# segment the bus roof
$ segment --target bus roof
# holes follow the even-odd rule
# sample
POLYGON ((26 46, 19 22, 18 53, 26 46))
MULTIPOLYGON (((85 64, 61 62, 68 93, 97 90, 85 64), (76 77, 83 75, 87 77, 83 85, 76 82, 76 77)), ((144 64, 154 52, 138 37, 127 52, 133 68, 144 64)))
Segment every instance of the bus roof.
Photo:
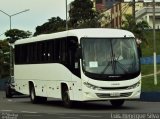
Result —
POLYGON ((110 38, 115 37, 113 38, 120 37, 134 37, 133 33, 132 33, 128 31, 119 29, 103 28, 88 28, 84 29, 77 29, 71 30, 60 32, 48 34, 39 35, 34 37, 18 40, 14 43, 17 44, 22 44, 34 42, 46 40, 52 39, 61 38, 69 36, 75 36, 79 39, 83 37, 95 37, 108 38, 106 37, 110 38))

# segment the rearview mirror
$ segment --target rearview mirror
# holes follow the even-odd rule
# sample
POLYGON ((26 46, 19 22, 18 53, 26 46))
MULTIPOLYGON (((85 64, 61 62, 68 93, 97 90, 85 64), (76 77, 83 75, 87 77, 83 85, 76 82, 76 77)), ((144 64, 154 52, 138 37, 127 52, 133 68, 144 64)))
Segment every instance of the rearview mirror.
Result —
POLYGON ((140 47, 137 47, 138 54, 141 59, 142 56, 142 52, 140 47))

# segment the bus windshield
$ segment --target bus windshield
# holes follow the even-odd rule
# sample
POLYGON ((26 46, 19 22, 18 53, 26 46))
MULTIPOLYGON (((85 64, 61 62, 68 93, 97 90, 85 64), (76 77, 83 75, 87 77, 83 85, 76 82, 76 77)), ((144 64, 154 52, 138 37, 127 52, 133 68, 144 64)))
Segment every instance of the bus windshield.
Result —
POLYGON ((139 65, 139 60, 136 46, 135 39, 133 38, 83 38, 82 40, 81 38, 82 52, 83 56, 82 57, 83 61, 82 62, 84 71, 87 72, 95 74, 119 75, 132 74, 137 72, 140 70, 139 65))

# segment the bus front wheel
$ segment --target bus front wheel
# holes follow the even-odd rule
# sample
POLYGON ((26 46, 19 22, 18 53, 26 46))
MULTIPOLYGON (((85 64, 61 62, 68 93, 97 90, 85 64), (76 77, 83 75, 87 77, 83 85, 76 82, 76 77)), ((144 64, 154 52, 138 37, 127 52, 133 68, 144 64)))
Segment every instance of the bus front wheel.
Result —
POLYGON ((110 100, 111 103, 113 107, 121 107, 124 103, 125 100, 110 100))

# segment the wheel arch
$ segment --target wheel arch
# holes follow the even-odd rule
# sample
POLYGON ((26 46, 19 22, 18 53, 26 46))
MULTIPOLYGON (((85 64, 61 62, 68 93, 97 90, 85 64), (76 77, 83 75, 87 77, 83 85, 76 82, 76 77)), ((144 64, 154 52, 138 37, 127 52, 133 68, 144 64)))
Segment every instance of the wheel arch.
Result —
POLYGON ((71 101, 72 100, 74 100, 74 94, 73 90, 72 83, 68 82, 61 82, 61 97, 62 99, 62 94, 64 90, 68 89, 71 101))
POLYGON ((63 82, 61 84, 61 98, 62 96, 63 90, 64 92, 67 88, 69 90, 68 84, 63 82))
POLYGON ((34 82, 33 81, 29 81, 28 83, 29 89, 29 93, 30 93, 31 88, 36 86, 34 86, 34 82))

